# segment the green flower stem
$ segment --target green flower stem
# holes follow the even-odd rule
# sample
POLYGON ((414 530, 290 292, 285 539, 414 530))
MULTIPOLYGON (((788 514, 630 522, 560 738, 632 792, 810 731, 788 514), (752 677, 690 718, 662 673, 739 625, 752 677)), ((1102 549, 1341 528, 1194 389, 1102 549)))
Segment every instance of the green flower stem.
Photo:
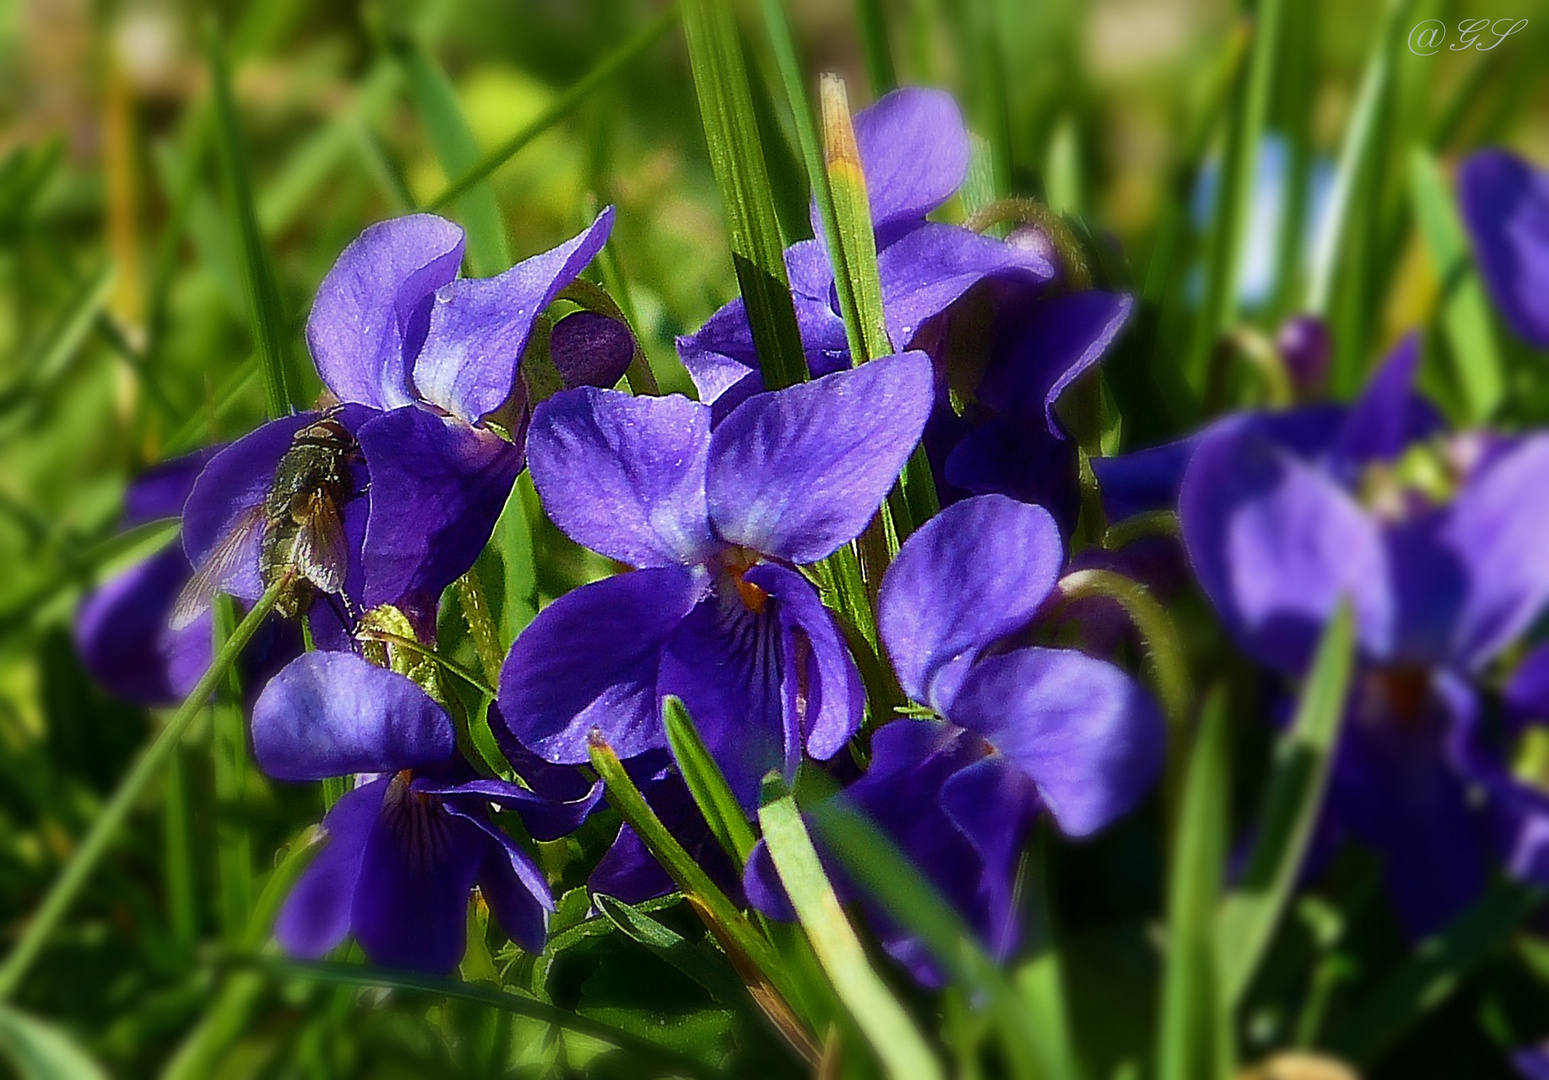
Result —
MULTIPOLYGON (((217 863, 220 886, 219 906, 225 939, 234 941, 241 933, 252 907, 253 869, 253 848, 248 826, 246 801, 249 767, 247 727, 242 705, 242 682, 238 669, 231 665, 212 705, 212 735, 216 804, 217 863)), ((237 624, 238 610, 234 598, 220 594, 214 601, 214 652, 218 654, 237 624)))
MULTIPOLYGON (((504 656, 494 618, 480 577, 475 569, 470 568, 454 584, 455 593, 486 681, 469 680, 491 698, 496 695, 488 688, 498 683, 504 656)), ((434 652, 421 647, 421 651, 465 679, 467 675, 434 652)), ((394 644, 405 644, 399 641, 394 644)))
POLYGON ((1146 665, 1164 712, 1176 730, 1186 723, 1192 698, 1191 680, 1181 639, 1165 609, 1145 586, 1111 570, 1092 568, 1070 572, 1056 586, 1066 603, 1087 598, 1102 598, 1115 601, 1124 611, 1142 639, 1146 665))
POLYGON ((430 660, 456 676, 491 700, 497 696, 496 691, 477 673, 414 639, 387 631, 362 628, 355 634, 358 640, 384 643, 430 660))
POLYGON ((202 678, 121 783, 30 921, 14 949, 0 967, 0 1001, 12 998, 49 937, 127 819, 141 793, 173 753, 181 737, 225 677, 272 608, 286 583, 283 579, 270 586, 228 638, 202 678))

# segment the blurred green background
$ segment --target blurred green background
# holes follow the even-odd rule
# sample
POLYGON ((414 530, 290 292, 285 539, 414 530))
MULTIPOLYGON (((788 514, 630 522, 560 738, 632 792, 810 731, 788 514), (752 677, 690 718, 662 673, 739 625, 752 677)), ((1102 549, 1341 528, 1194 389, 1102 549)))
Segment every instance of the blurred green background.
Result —
MULTIPOLYGON (((81 670, 70 639, 71 617, 83 591, 135 554, 112 540, 126 482, 151 462, 248 431, 264 418, 238 218, 243 201, 222 166, 211 92, 211 44, 227 58, 257 222, 272 258, 292 362, 317 389, 299 334, 314 289, 341 249, 367 224, 427 204, 467 167, 549 113, 555 121, 491 173, 491 182, 442 211, 456 218, 496 214, 505 241, 472 252, 473 271, 486 275, 572 235, 601 203, 619 207, 611 246, 652 364, 666 389, 689 390, 671 344, 736 292, 680 31, 671 25, 575 106, 552 113, 564 93, 660 17, 665 5, 629 0, 469 0, 430 4, 265 3, 206 5, 170 0, 0 0, 0 950, 9 946, 155 720, 105 697, 81 670)), ((1191 147, 1216 147, 1211 88, 1240 36, 1244 14, 1225 0, 892 0, 882 3, 899 80, 955 90, 975 130, 1008 149, 1011 190, 1043 199, 1115 240, 1117 275, 1138 291, 1154 265, 1159 231, 1192 187, 1191 147)), ((194 736, 175 775, 149 798, 24 988, 20 1004, 69 1028, 116 1075, 152 1075, 223 1006, 219 1076, 481 1073, 483 1050, 442 1046, 436 1027, 460 1022, 452 1005, 432 1010, 430 1024, 393 1024, 394 1008, 424 1016, 412 1003, 365 1011, 336 990, 252 982, 238 1006, 208 960, 220 916, 214 885, 218 832, 204 731, 194 736)), ((1407 154, 1426 144, 1445 166, 1469 148, 1500 141, 1549 161, 1549 3, 1417 3, 1411 18, 1527 17, 1529 28, 1493 52, 1399 53, 1365 233, 1371 254, 1344 324, 1361 365, 1405 328, 1434 316, 1443 284, 1409 206, 1407 154)), ((1274 84, 1269 124, 1311 159, 1336 156, 1386 5, 1361 0, 1292 4, 1287 29, 1300 43, 1274 84)), ((794 0, 789 7, 807 71, 843 74, 857 109, 873 97, 854 7, 836 0, 794 0)), ((767 114, 766 149, 790 222, 802 221, 806 197, 762 34, 749 22, 750 69, 767 114)), ((316 815, 315 793, 271 790, 255 779, 249 804, 258 864, 316 815)), ((1305 269, 1292 262, 1252 317, 1267 332, 1295 310, 1305 269)), ((1188 347, 1163 320, 1136 364, 1178 363, 1188 347)), ((1542 420, 1536 368, 1508 407, 1542 420)), ((1206 240, 1186 227, 1169 265, 1190 267, 1206 240)), ((1457 391, 1441 359, 1427 377, 1445 401, 1457 391)), ((1132 440, 1179 418, 1129 416, 1132 440)), ((1186 310, 1190 291, 1180 285, 1170 303, 1186 310)))

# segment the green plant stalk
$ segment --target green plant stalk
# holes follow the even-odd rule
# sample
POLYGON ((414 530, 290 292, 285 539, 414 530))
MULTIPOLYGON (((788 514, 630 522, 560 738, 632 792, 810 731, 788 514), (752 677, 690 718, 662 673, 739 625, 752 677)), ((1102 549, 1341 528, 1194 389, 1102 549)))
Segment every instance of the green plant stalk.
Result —
POLYGON ((879 98, 896 88, 898 84, 888 33, 886 14, 882 0, 856 0, 854 4, 871 91, 874 99, 879 98))
POLYGON ((1173 855, 1169 869, 1167 951, 1163 980, 1157 1077, 1161 1080, 1223 1080, 1230 1075, 1221 1050, 1230 1033, 1221 997, 1215 937, 1212 930, 1226 856, 1228 743, 1223 694, 1218 691, 1207 700, 1187 773, 1187 785, 1172 847, 1173 855))
POLYGON ((259 226, 245 151, 242 144, 223 45, 214 22, 206 26, 206 47, 214 98, 217 148, 227 198, 235 218, 250 309, 251 327, 265 390, 266 408, 271 419, 286 416, 296 410, 300 383, 292 367, 284 316, 273 269, 259 226))
POLYGON ((425 204, 424 210, 436 210, 461 197, 549 129, 569 115, 578 105, 640 57, 675 24, 678 18, 677 6, 669 7, 563 92, 544 110, 523 128, 455 177, 439 194, 425 204))
POLYGON ((1354 614, 1347 602, 1324 633, 1292 723, 1277 747, 1275 764, 1264 799, 1257 836, 1239 885, 1227 897, 1218 919, 1220 975, 1224 1000, 1230 1010, 1242 1001, 1290 899, 1322 805, 1334 749, 1338 742, 1354 665, 1354 614))
MULTIPOLYGON (((454 583, 455 594, 486 681, 472 683, 488 696, 493 696, 488 688, 498 684, 505 653, 501 646, 498 630, 480 577, 475 568, 471 568, 454 583)), ((441 664, 449 663, 431 651, 432 656, 441 664)), ((454 673, 463 674, 453 667, 454 673)))
POLYGON ((95 821, 0 968, 0 1002, 12 997, 49 937, 132 810, 138 797, 176 748, 183 734, 219 685, 274 606, 284 582, 280 581, 269 587, 227 639, 211 665, 157 737, 134 764, 95 821))
POLYGON ((1283 0, 1262 0, 1257 9, 1245 83, 1230 117, 1220 185, 1212 216, 1213 226, 1207 251, 1204 292, 1195 331, 1188 371, 1192 385, 1202 387, 1211 353, 1236 318, 1239 274, 1253 213, 1253 191, 1280 39, 1283 0))
POLYGON ((608 298, 618 312, 618 318, 630 328, 634 339, 634 348, 625 378, 631 392, 637 396, 656 396, 660 394, 659 384, 649 361, 629 286, 620 266, 617 253, 613 246, 605 244, 596 257, 596 264, 601 274, 608 298))
MULTIPOLYGON (((216 813, 217 865, 220 887, 219 905, 224 935, 229 942, 237 939, 245 927, 252 907, 253 847, 248 828, 246 797, 249 770, 246 723, 243 714, 241 677, 236 665, 231 665, 212 705, 211 746, 214 762, 216 813)), ((213 656, 219 654, 238 623, 236 602, 225 594, 215 597, 213 626, 214 640, 213 656)))
POLYGON ((682 16, 692 72, 712 167, 726 216, 733 263, 758 355, 765 388, 778 389, 806 380, 806 365, 784 263, 780 234, 733 12, 722 0, 682 0, 682 16))
POLYGON ((877 899, 897 922, 918 938, 952 979, 970 993, 982 997, 987 1011, 994 1019, 1014 1077, 1024 1080, 1049 1076, 1044 1044, 1033 1029, 1020 994, 1006 982, 992 960, 980 947, 977 936, 960 915, 876 824, 840 796, 807 806, 806 817, 829 851, 858 886, 877 899))
POLYGON ((943 1075, 929 1047, 909 1016, 877 976, 827 880, 792 795, 786 791, 763 805, 759 812, 765 843, 790 901, 828 977, 882 1063, 889 1076, 927 1079, 943 1075))
POLYGON ((164 841, 166 852, 165 871, 171 936, 183 959, 192 956, 198 933, 198 904, 191 829, 194 813, 190 798, 185 749, 178 745, 169 756, 164 798, 164 841))
POLYGON ((688 788, 711 830, 739 872, 743 868, 756 842, 754 831, 726 781, 724 774, 704 743, 686 707, 679 698, 669 695, 663 701, 663 717, 670 750, 688 788))

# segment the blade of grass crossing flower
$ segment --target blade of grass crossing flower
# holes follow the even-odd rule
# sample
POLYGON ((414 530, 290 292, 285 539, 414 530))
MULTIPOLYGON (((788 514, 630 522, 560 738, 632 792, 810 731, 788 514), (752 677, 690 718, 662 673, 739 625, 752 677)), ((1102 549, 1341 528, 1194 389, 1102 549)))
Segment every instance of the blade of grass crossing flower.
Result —
POLYGON ((186 758, 187 750, 179 745, 170 755, 163 789, 165 872, 171 937, 182 958, 186 959, 192 955, 198 932, 199 893, 194 865, 192 828, 194 820, 186 758))
POLYGON ((806 380, 806 366, 784 263, 779 229, 733 12, 722 0, 683 0, 681 7, 692 72, 713 171, 726 217, 733 262, 759 358, 764 385, 776 390, 806 380))
POLYGON ((198 715, 276 603, 283 582, 277 582, 264 593, 230 635, 209 668, 155 739, 135 762, 76 849, 0 969, 0 1002, 13 996, 50 935, 134 808, 141 793, 167 760, 193 719, 198 715))
MULTIPOLYGON (((764 803, 759 812, 764 839, 781 882, 818 957, 840 997, 867 1038, 889 1076, 926 1079, 943 1077, 942 1069, 910 1017, 873 970, 828 881, 791 794, 784 792, 764 803)), ((766 782, 766 797, 771 786, 778 791, 784 787, 776 780, 766 782)))
POLYGON ((107 1080, 108 1074, 99 1064, 83 1051, 67 1033, 37 1018, 4 1005, 0 1005, 0 1058, 8 1060, 20 1080, 107 1080))
POLYGON ((1442 320, 1456 379, 1469 409, 1463 423, 1472 426, 1486 423, 1504 399, 1504 363, 1497 346, 1488 302, 1471 264, 1469 250, 1452 198, 1433 155, 1421 147, 1413 148, 1409 163, 1410 195, 1422 238, 1442 286, 1442 320))
MULTIPOLYGON (((217 857, 221 922, 227 941, 238 940, 251 913, 253 849, 248 827, 247 792, 249 769, 246 722, 243 713, 241 677, 236 665, 231 665, 213 703, 211 747, 214 761, 217 857)), ((218 595, 213 606, 214 655, 219 655, 238 623, 236 603, 229 595, 218 595)))
MULTIPOLYGON (((304 962, 261 956, 246 959, 245 963, 275 978, 308 980, 348 987, 391 989, 405 995, 465 1001, 540 1020, 559 1028, 601 1040, 657 1066, 665 1066, 671 1075, 712 1078, 721 1075, 718 1070, 698 1059, 583 1014, 575 1013, 520 994, 457 981, 384 970, 354 964, 327 962, 304 962)), ((636 1063, 635 1068, 645 1068, 644 1063, 636 1063)))
MULTIPOLYGON (((402 67, 413 104, 425 126, 443 171, 454 177, 478 165, 480 152, 449 77, 421 42, 406 38, 395 43, 395 54, 402 67)), ((467 257, 473 275, 481 277, 493 276, 510 267, 512 259, 506 229, 491 185, 480 182, 469 185, 457 198, 457 213, 467 232, 467 257)))
POLYGON ((1526 918, 1545 903, 1545 889, 1501 880, 1440 934, 1422 943, 1405 964, 1386 978, 1371 995, 1344 1014, 1346 1019, 1331 1032, 1327 1044, 1330 1050, 1358 1064, 1369 1064, 1407 1028, 1444 1002, 1479 963, 1506 943, 1526 918))
POLYGON ((1263 0, 1257 5, 1250 56, 1240 94, 1235 96, 1229 118, 1220 179, 1214 203, 1205 264, 1204 292, 1194 333, 1188 371, 1191 382, 1197 389, 1204 388, 1211 353, 1236 319, 1240 270, 1251 231, 1254 208, 1253 189, 1259 169, 1260 150, 1278 53, 1284 0, 1263 0))
POLYGON ((757 841, 751 826, 730 789, 721 770, 705 745, 685 705, 677 697, 669 695, 663 701, 663 718, 671 753, 696 803, 715 837, 740 871, 757 841))
POLYGON ((267 409, 271 419, 291 414, 300 398, 300 381, 293 367, 283 309, 271 261, 260 230, 247 161, 235 109, 223 44, 213 21, 206 28, 206 49, 213 90, 215 135, 227 202, 233 215, 242 256, 241 262, 255 347, 264 384, 267 409))
POLYGON ((1223 1080, 1231 1074, 1222 1058, 1229 1032, 1222 1000, 1214 927, 1226 853, 1228 743, 1223 692, 1217 691, 1206 700, 1189 763, 1169 870, 1166 965, 1163 978, 1157 1072, 1158 1080, 1223 1080))
POLYGON ((563 92, 544 110, 528 124, 455 177, 442 192, 425 204, 424 209, 434 211, 457 199, 485 179, 550 128, 564 119, 596 90, 611 80, 642 55, 674 25, 678 17, 677 6, 669 7, 563 92))
POLYGON ((1290 728, 1282 735, 1258 824, 1258 835, 1239 884, 1231 891, 1222 907, 1218 924, 1222 990, 1229 1010, 1242 1000, 1289 900, 1323 802, 1331 760, 1341 726, 1354 663, 1354 621, 1352 608, 1346 603, 1325 631, 1290 728))
POLYGON ((841 797, 810 804, 805 813, 829 853, 842 865, 847 876, 885 908, 889 916, 922 942, 948 976, 974 998, 983 1000, 1002 1040, 1012 1075, 1020 1080, 1046 1077, 1049 1069, 1044 1055, 1048 1040, 1035 1030, 1019 993, 1005 979, 981 946, 969 925, 875 823, 841 797))

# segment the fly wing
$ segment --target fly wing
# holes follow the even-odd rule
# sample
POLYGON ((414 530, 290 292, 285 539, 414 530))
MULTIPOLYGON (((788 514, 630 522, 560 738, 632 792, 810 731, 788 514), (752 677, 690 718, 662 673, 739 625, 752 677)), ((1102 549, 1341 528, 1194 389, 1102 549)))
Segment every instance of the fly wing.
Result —
POLYGON ((264 520, 262 505, 257 505, 239 517, 197 569, 178 596, 169 619, 169 628, 176 631, 191 625, 210 606, 216 592, 236 574, 264 520))
POLYGON ((343 591, 348 559, 348 546, 338 508, 332 499, 320 491, 314 491, 308 498, 290 554, 290 561, 297 571, 324 593, 339 593, 343 591))

